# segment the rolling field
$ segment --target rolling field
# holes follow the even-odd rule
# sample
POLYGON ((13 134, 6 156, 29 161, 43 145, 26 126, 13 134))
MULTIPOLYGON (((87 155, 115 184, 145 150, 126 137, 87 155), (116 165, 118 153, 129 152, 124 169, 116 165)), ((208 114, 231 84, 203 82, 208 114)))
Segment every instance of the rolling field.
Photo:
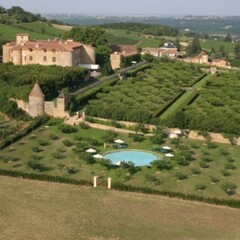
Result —
POLYGON ((9 41, 14 41, 16 37, 16 34, 23 33, 29 33, 32 40, 33 39, 51 39, 55 37, 59 37, 61 34, 65 32, 65 31, 52 27, 45 23, 35 22, 34 23, 20 24, 15 26, 11 26, 2 24, 0 24, 0 31, 1 39, 9 41), (43 29, 45 30, 40 30, 43 29), (45 32, 40 32, 43 31, 45 32))
POLYGON ((165 240, 178 239, 191 240, 195 239, 214 240, 223 240, 240 239, 240 211, 237 209, 233 209, 225 207, 218 207, 204 204, 148 195, 127 193, 67 185, 10 178, 1 176, 0 179, 0 240, 8 239, 21 240, 31 239, 32 240, 74 240, 79 239, 102 240, 108 239, 115 240, 123 239, 130 240, 138 239, 165 240))

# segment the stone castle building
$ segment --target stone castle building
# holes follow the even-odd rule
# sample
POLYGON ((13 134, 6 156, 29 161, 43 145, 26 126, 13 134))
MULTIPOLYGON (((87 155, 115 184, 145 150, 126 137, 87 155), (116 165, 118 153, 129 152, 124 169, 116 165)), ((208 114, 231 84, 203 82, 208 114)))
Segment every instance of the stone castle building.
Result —
POLYGON ((27 103, 22 100, 15 100, 17 103, 19 108, 20 108, 27 112, 30 116, 34 117, 43 115, 45 114, 54 117, 65 118, 69 117, 69 113, 66 110, 67 105, 67 101, 65 96, 63 92, 60 93, 56 100, 57 101, 45 101, 45 96, 42 91, 38 83, 35 83, 35 84, 32 90, 29 95, 29 99, 28 103, 27 103))
POLYGON ((16 65, 38 64, 45 65, 57 65, 65 67, 66 66, 77 66, 81 64, 95 64, 96 59, 95 54, 95 49, 94 47, 77 42, 75 42, 71 39, 67 39, 66 41, 60 40, 30 40, 30 34, 16 34, 16 42, 10 42, 4 45, 3 46, 3 63, 12 62, 16 65))

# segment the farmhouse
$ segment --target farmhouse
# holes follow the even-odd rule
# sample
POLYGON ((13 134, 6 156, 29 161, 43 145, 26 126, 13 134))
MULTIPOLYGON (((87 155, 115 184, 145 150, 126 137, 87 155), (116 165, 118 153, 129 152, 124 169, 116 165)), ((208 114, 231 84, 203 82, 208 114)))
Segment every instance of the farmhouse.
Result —
POLYGON ((35 84, 32 90, 29 95, 29 99, 28 103, 25 102, 21 100, 17 100, 11 99, 15 101, 16 101, 17 105, 31 116, 34 117, 44 115, 49 115, 49 116, 62 118, 69 117, 69 113, 66 110, 66 104, 67 106, 66 98, 63 92, 60 93, 56 100, 56 102, 52 101, 45 101, 45 97, 38 83, 35 83, 35 84))
POLYGON ((183 61, 191 63, 202 64, 209 64, 209 59, 208 54, 202 51, 201 53, 197 55, 198 56, 184 58, 183 61))
POLYGON ((113 53, 110 56, 110 58, 112 69, 117 69, 121 67, 121 62, 122 64, 123 58, 124 58, 132 56, 136 56, 140 53, 137 47, 133 45, 111 45, 110 47, 113 53))
POLYGON ((16 42, 10 42, 4 45, 3 46, 3 63, 10 62, 16 65, 38 64, 45 65, 57 65, 65 67, 66 66, 77 66, 81 64, 95 64, 95 49, 94 47, 77 42, 75 42, 71 39, 67 39, 66 41, 60 40, 30 40, 30 34, 16 34, 16 42))

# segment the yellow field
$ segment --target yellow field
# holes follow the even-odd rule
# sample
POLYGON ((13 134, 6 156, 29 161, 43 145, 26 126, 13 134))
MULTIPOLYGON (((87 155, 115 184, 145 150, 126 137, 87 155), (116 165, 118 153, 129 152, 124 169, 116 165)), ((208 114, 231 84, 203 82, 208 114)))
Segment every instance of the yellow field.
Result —
POLYGON ((240 210, 168 198, 148 195, 112 191, 60 184, 26 180, 0 176, 0 240, 65 240, 88 239, 92 240, 115 239, 159 239, 163 240, 168 239, 178 239, 182 240, 193 239, 202 239, 206 240, 211 239, 240 239, 240 210))

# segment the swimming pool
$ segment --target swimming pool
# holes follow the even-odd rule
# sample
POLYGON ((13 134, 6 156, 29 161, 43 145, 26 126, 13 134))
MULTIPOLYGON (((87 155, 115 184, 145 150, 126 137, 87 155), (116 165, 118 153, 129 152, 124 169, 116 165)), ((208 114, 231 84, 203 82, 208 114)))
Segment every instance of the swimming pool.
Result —
POLYGON ((104 156, 105 159, 109 159, 112 163, 118 165, 118 163, 123 161, 126 162, 130 162, 134 163, 135 166, 144 166, 148 165, 153 161, 158 159, 157 155, 154 154, 146 151, 136 150, 123 150, 121 151, 116 151, 108 153, 107 152, 104 156))

